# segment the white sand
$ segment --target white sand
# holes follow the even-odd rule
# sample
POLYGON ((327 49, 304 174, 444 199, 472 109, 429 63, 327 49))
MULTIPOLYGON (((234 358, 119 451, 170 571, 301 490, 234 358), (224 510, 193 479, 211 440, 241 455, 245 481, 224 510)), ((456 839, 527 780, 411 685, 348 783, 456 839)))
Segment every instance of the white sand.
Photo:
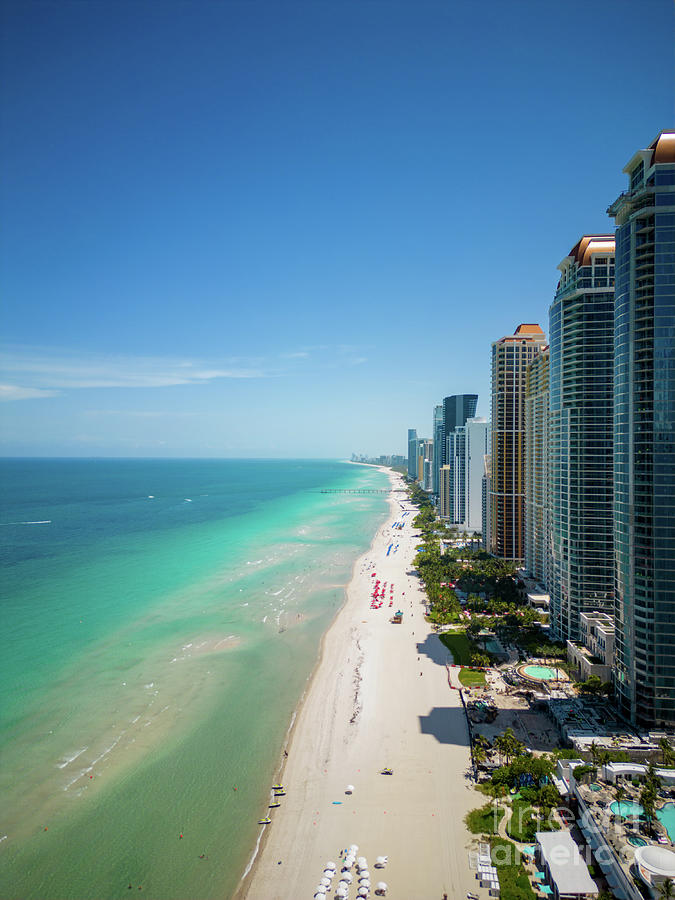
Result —
MULTIPOLYGON (((466 860, 469 837, 462 819, 468 810, 480 805, 465 774, 469 766, 468 733, 458 692, 448 686, 446 649, 424 621, 423 593, 416 578, 408 575, 418 540, 410 525, 417 509, 401 499, 405 494, 392 494, 390 518, 376 536, 370 550, 356 564, 344 606, 324 638, 322 655, 294 727, 282 781, 287 792, 280 809, 272 810, 262 851, 236 896, 250 900, 311 900, 329 859, 340 865, 339 850, 355 843, 369 862, 371 885, 385 880, 391 900, 441 900, 444 893, 455 900, 478 886, 466 860), (383 607, 372 611, 373 570, 387 586, 383 607), (403 625, 391 624, 389 620, 398 607, 404 612, 403 625), (385 870, 374 869, 377 855, 389 856, 385 870), (378 774, 385 765, 394 768, 393 777, 378 774), (391 528, 396 520, 406 523, 402 531, 391 528), (351 797, 344 792, 348 784, 355 785, 351 797), (391 583, 394 587, 392 608, 389 604, 391 583), (412 512, 402 519, 402 505, 412 512)), ((336 875, 327 896, 332 900, 339 879, 336 875)), ((356 898, 356 871, 348 898, 356 898)), ((395 487, 401 487, 400 477, 391 475, 395 487)))

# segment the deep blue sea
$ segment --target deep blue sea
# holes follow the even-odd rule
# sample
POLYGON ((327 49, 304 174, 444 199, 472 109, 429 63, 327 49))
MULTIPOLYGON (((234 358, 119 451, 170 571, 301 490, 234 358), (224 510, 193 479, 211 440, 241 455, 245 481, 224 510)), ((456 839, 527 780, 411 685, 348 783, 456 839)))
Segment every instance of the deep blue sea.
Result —
POLYGON ((367 549, 387 510, 384 495, 321 494, 323 488, 387 487, 385 475, 374 469, 336 461, 218 460, 91 460, 0 460, 0 557, 2 561, 0 756, 0 897, 53 900, 127 897, 140 887, 145 898, 226 898, 233 893, 259 834, 257 819, 265 811, 270 781, 278 767, 290 719, 317 659, 320 640, 342 602, 354 560, 367 549))

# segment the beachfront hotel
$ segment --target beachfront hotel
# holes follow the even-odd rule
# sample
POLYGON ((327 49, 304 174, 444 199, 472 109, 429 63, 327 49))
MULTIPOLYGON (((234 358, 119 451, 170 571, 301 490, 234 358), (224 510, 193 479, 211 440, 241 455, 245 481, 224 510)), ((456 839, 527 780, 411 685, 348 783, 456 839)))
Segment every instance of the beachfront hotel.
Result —
POLYGON ((503 337, 492 344, 492 422, 490 500, 490 550, 494 555, 507 559, 522 560, 524 556, 525 426, 525 375, 527 367, 546 344, 544 333, 538 324, 520 324, 512 335, 503 337))
POLYGON ((562 641, 579 640, 581 612, 595 610, 613 612, 614 576, 613 543, 613 483, 612 462, 614 337, 614 235, 583 235, 558 266, 561 273, 555 297, 549 311, 550 381, 548 434, 550 505, 551 563, 547 576, 552 632, 562 641))
POLYGON ((614 535, 616 570, 616 633, 615 684, 620 706, 633 722, 675 726, 675 468, 675 131, 664 131, 645 149, 637 151, 624 168, 630 185, 607 210, 616 220, 615 352, 614 377, 614 535))
POLYGON ((550 508, 548 454, 549 378, 549 348, 543 348, 526 369, 525 384, 525 526, 524 559, 525 569, 539 585, 546 586, 548 582, 551 553, 550 548, 550 508))

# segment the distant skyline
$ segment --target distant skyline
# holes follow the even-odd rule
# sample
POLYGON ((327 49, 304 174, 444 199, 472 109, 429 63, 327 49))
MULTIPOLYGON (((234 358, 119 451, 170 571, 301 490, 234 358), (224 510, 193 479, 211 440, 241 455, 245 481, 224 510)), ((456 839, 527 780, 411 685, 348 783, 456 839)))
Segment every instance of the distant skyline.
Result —
POLYGON ((346 457, 352 454, 406 453, 407 428, 431 438, 433 409, 448 394, 479 393, 477 415, 490 416, 490 344, 523 322, 538 322, 546 332, 560 262, 583 233, 614 231, 605 209, 627 185, 621 169, 633 154, 674 123, 674 19, 672 2, 588 4, 415 2, 173 2, 142 4, 131 0, 5 0, 2 6, 0 80, 0 206, 5 226, 0 252, 3 291, 0 429, 0 455, 346 457))

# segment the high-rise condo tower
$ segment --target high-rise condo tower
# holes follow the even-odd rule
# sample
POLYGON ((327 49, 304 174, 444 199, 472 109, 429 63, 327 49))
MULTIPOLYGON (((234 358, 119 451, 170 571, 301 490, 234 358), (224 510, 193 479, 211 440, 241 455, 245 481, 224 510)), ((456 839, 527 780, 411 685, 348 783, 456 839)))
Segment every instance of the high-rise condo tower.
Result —
POLYGON ((550 371, 549 425, 548 430, 552 560, 547 585, 550 596, 551 629, 559 640, 579 640, 580 613, 594 611, 613 613, 614 573, 613 556, 612 461, 614 334, 614 235, 584 235, 558 266, 562 274, 549 313, 550 371))
POLYGON ((615 684, 622 709, 636 723, 675 726, 675 479, 675 131, 663 131, 645 150, 638 150, 625 167, 630 186, 607 210, 616 220, 615 351, 614 380, 614 535, 616 566, 616 635, 615 684))
POLYGON ((490 550, 496 555, 507 559, 522 560, 524 555, 524 400, 526 367, 545 345, 545 335, 538 324, 520 324, 513 335, 504 337, 492 344, 492 441, 490 495, 490 550))

